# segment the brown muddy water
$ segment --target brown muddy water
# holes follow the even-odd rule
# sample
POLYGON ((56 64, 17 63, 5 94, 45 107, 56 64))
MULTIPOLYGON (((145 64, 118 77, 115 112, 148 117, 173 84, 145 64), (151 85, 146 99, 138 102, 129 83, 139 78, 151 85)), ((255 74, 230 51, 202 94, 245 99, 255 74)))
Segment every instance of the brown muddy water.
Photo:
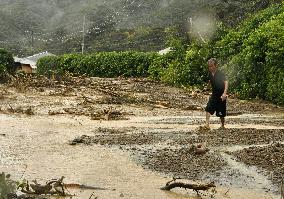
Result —
MULTIPOLYGON (((41 182, 62 176, 66 176, 66 183, 77 183, 113 189, 116 190, 96 191, 92 194, 101 198, 170 198, 175 199, 192 198, 198 198, 195 193, 189 190, 175 189, 171 192, 158 190, 170 180, 172 175, 154 171, 150 169, 144 169, 140 164, 136 164, 131 157, 131 151, 126 150, 122 150, 116 147, 106 147, 103 145, 78 145, 72 146, 67 143, 75 137, 83 135, 94 136, 98 129, 107 129, 121 127, 123 132, 126 128, 133 129, 141 127, 143 123, 145 128, 153 128, 152 124, 146 122, 155 119, 163 119, 162 117, 156 118, 135 118, 125 121, 92 121, 87 118, 83 117, 51 116, 33 116, 29 117, 17 115, 8 115, 0 114, 1 131, 0 142, 1 146, 0 153, 1 159, 0 170, 11 174, 15 179, 24 178, 29 180, 36 179, 41 182)), ((266 190, 269 189, 275 189, 270 181, 264 176, 255 171, 253 172, 243 164, 236 163, 229 155, 221 153, 225 160, 227 160, 229 167, 240 171, 240 176, 230 180, 232 182, 238 182, 240 185, 233 184, 229 186, 217 185, 217 193, 213 196, 216 198, 279 198, 275 192, 266 190), (248 180, 243 178, 245 175, 255 179, 246 184, 248 180), (264 185, 267 189, 263 189, 264 185), (245 187, 249 184, 248 188, 245 187)), ((175 125, 170 126, 158 124, 157 128, 159 132, 165 130, 164 134, 167 134, 168 128, 181 130, 190 129, 194 129, 195 125, 180 124, 178 129, 175 125)), ((89 198, 93 191, 86 190, 79 190, 71 189, 70 194, 76 194, 75 198, 89 198)), ((211 192, 201 196, 201 198, 211 198, 211 192)), ((226 171, 219 178, 226 178, 226 171)), ((257 125, 255 128, 262 127, 257 125)))
POLYGON ((48 180, 65 176, 64 183, 75 183, 105 188, 110 190, 90 190, 70 189, 70 194, 76 194, 73 198, 88 199, 93 194, 92 198, 166 199, 227 198, 243 199, 279 198, 280 177, 284 175, 284 146, 284 109, 269 103, 229 99, 228 108, 229 115, 226 119, 227 129, 218 131, 219 121, 217 117, 211 117, 211 131, 201 131, 197 128, 205 122, 205 116, 202 110, 208 99, 208 94, 198 91, 186 91, 144 79, 98 78, 69 77, 63 82, 57 82, 41 77, 30 77, 22 80, 18 79, 7 85, 0 85, 0 171, 10 173, 15 180, 24 179, 31 181, 35 179, 43 184, 48 180), (159 190, 174 177, 181 177, 183 182, 192 182, 207 183, 214 181, 217 187, 215 192, 203 192, 200 197, 193 191, 176 188, 171 191, 159 190), (198 143, 206 144, 209 151, 203 155, 197 155, 193 149, 198 143), (108 113, 117 113, 116 117, 110 118, 108 113))

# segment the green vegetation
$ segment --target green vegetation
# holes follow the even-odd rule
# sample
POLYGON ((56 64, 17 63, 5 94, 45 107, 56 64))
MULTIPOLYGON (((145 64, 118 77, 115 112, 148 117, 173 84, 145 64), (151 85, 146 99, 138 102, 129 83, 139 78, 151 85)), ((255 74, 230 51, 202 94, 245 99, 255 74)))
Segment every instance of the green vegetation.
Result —
POLYGON ((230 30, 220 23, 211 40, 204 43, 195 38, 189 38, 185 35, 179 34, 180 27, 166 29, 167 41, 167 45, 172 46, 173 51, 165 55, 159 55, 155 53, 131 52, 132 51, 120 52, 103 52, 84 55, 80 54, 73 54, 56 57, 48 57, 40 60, 38 64, 39 72, 45 73, 56 67, 56 73, 61 73, 65 71, 77 74, 84 74, 101 77, 130 76, 134 77, 143 76, 149 76, 150 78, 178 86, 197 86, 206 83, 207 79, 207 59, 211 57, 217 57, 226 73, 230 82, 230 88, 231 92, 237 92, 241 98, 247 99, 258 98, 272 101, 279 104, 284 104, 284 69, 283 65, 284 55, 284 3, 273 5, 249 17, 236 28, 230 30))
POLYGON ((254 98, 256 97, 282 104, 284 103, 284 69, 283 65, 284 55, 284 3, 272 6, 250 17, 235 30, 231 30, 226 36, 216 43, 217 49, 220 49, 218 53, 219 57, 227 62, 225 68, 229 76, 231 87, 238 92, 241 98, 254 98))
POLYGON ((185 52, 184 60, 177 56, 175 60, 171 60, 167 66, 160 67, 155 73, 155 78, 171 84, 180 86, 182 85, 186 86, 201 85, 206 82, 207 76, 207 59, 211 57, 215 57, 219 59, 222 68, 227 74, 230 84, 230 91, 235 92, 243 99, 250 99, 259 98, 271 101, 280 104, 284 104, 284 68, 283 64, 284 56, 284 3, 280 3, 269 7, 249 17, 236 28, 229 30, 220 23, 214 37, 209 42, 203 43, 193 39, 185 52))
POLYGON ((4 69, 10 71, 13 69, 14 61, 13 57, 11 53, 5 50, 0 48, 0 65, 6 68, 4 69))
POLYGON ((52 73, 57 74, 61 74, 67 71, 74 74, 81 75, 85 74, 90 76, 105 77, 115 77, 119 76, 130 77, 144 77, 148 76, 148 69, 153 62, 159 55, 156 53, 128 52, 104 52, 89 54, 68 54, 60 56, 45 57, 40 59, 37 64, 39 73, 44 74, 51 75, 52 73))
POLYGON ((17 187, 17 183, 14 181, 10 179, 10 175, 8 173, 6 176, 6 174, 2 172, 0 175, 0 199, 7 199, 7 194, 14 193, 16 192, 17 187))
POLYGON ((0 48, 0 83, 5 82, 7 79, 8 73, 12 73, 14 68, 14 61, 13 57, 11 53, 5 50, 0 48))

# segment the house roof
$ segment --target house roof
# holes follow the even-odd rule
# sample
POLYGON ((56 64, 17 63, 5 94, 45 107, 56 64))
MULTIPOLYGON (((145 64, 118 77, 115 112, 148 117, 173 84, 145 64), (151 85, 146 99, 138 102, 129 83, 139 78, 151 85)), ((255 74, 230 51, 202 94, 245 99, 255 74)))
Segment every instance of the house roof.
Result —
POLYGON ((31 56, 26 57, 26 59, 33 61, 35 61, 35 62, 39 59, 46 56, 56 56, 53 54, 48 52, 48 51, 44 51, 46 52, 42 52, 31 56))
POLYGON ((17 62, 21 63, 22 64, 30 65, 32 68, 36 68, 36 62, 28 59, 26 58, 22 58, 14 57, 14 61, 17 62))
POLYGON ((159 51, 158 54, 163 55, 168 53, 174 50, 173 49, 172 47, 169 47, 165 49, 159 51))
POLYGON ((37 60, 43 57, 48 56, 55 56, 55 55, 46 51, 44 52, 43 52, 30 56, 23 58, 14 57, 15 62, 20 62, 21 64, 25 64, 30 65, 33 69, 37 68, 36 64, 37 60))

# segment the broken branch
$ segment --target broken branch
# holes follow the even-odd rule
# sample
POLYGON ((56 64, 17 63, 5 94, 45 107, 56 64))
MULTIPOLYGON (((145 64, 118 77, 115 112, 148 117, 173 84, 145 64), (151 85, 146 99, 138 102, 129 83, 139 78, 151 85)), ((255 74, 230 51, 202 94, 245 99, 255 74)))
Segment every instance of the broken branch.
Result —
POLYGON ((180 182, 169 182, 171 183, 167 183, 166 186, 162 187, 161 190, 166 190, 168 191, 174 188, 178 187, 180 188, 191 189, 198 192, 199 191, 205 191, 210 189, 211 188, 216 187, 214 183, 215 182, 212 182, 208 184, 202 184, 200 185, 196 184, 192 184, 180 182))

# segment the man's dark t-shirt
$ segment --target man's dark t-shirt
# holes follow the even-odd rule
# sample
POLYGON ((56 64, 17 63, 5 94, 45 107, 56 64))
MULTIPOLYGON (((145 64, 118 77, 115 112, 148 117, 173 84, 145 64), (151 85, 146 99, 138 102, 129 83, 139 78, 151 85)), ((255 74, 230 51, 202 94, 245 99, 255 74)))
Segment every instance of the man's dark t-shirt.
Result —
POLYGON ((214 75, 214 77, 210 71, 209 74, 209 78, 212 88, 212 96, 217 97, 221 97, 224 91, 225 87, 224 81, 226 81, 226 78, 224 73, 218 70, 217 70, 214 75))

